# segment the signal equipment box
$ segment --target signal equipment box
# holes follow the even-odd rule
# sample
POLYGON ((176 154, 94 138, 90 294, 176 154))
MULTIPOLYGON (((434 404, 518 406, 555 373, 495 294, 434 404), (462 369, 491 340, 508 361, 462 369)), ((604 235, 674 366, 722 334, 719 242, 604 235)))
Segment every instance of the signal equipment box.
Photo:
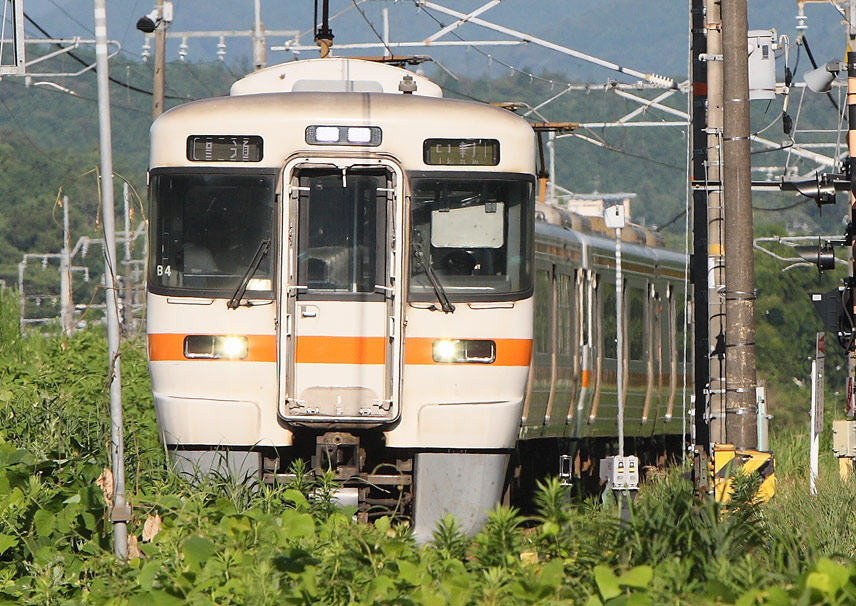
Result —
POLYGON ((639 480, 639 462, 637 457, 632 455, 628 456, 617 456, 607 457, 600 460, 600 479, 606 482, 605 490, 638 490, 639 480))
POLYGON ((833 420, 833 450, 837 458, 852 458, 856 457, 856 421, 850 420, 833 420))

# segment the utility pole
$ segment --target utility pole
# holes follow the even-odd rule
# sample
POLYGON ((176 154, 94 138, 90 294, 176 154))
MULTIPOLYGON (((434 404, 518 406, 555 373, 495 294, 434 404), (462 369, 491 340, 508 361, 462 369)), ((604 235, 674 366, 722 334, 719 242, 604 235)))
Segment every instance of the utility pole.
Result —
POLYGON ((725 348, 727 376, 725 410, 725 432, 727 440, 738 449, 753 449, 757 447, 757 419, 755 350, 753 218, 752 211, 747 39, 748 31, 747 0, 721 0, 722 26, 724 115, 723 126, 723 165, 722 178, 725 209, 725 263, 726 286, 725 295, 726 319, 725 348))
POLYGON ((112 148, 109 89, 107 35, 106 0, 94 0, 95 27, 101 170, 101 191, 103 228, 104 234, 106 315, 108 339, 111 431, 111 450, 113 481, 113 505, 110 512, 110 518, 113 525, 114 553, 118 558, 125 560, 128 555, 128 534, 127 523, 131 517, 131 510, 126 500, 125 484, 121 372, 119 345, 120 333, 116 279, 117 261, 115 235, 115 211, 114 206, 112 148))
POLYGON ((156 5, 156 10, 161 17, 156 23, 155 35, 154 58, 153 110, 153 119, 157 119, 162 114, 164 110, 165 70, 165 52, 166 32, 167 22, 162 18, 164 6, 164 0, 157 0, 156 5))
POLYGON ((262 69, 266 66, 266 40, 264 26, 261 21, 260 10, 260 0, 254 0, 254 24, 252 40, 253 52, 253 59, 254 71, 258 71, 262 69))

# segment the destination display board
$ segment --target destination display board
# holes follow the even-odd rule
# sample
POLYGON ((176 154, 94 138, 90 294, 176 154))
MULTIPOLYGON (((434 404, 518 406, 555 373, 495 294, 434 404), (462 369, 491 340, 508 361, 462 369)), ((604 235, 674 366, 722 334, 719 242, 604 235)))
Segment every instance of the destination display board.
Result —
POLYGON ((187 138, 187 160, 194 162, 260 162, 263 157, 263 137, 254 135, 192 135, 187 138))
POLYGON ((425 139, 423 146, 423 157, 425 164, 431 165, 454 166, 495 166, 499 164, 500 152, 499 141, 494 139, 437 139, 425 139))

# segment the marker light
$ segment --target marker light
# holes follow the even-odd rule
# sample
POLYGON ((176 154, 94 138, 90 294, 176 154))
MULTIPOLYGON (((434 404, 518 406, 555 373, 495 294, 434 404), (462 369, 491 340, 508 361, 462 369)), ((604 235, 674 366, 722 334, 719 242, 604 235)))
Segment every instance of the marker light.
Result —
POLYGON ((490 364, 496 361, 496 343, 491 340, 467 340, 441 339, 433 341, 432 356, 434 361, 440 363, 477 363, 490 364))
POLYGON ((370 128, 360 127, 349 127, 347 130, 347 140, 352 143, 369 144, 372 139, 372 132, 370 128))
POLYGON ((311 145, 332 145, 355 146, 379 146, 382 141, 382 131, 380 127, 374 126, 341 126, 311 125, 306 128, 305 135, 306 142, 311 145))
POLYGON ((245 359, 248 354, 248 338, 244 336, 202 335, 188 335, 184 340, 184 357, 191 359, 245 359))
POLYGON ((339 127, 319 126, 314 129, 314 138, 317 143, 338 143, 340 139, 339 127))

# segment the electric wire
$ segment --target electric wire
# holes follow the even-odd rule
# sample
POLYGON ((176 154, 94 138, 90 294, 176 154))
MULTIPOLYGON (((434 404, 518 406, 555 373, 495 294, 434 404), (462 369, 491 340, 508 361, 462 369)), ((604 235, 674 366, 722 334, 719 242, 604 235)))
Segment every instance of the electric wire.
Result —
POLYGON ((389 55, 393 56, 394 54, 390 47, 376 29, 372 22, 368 18, 362 8, 358 4, 357 0, 352 0, 353 5, 357 10, 371 30, 377 38, 384 46, 389 55))
MULTIPOLYGON (((35 143, 32 140, 27 134, 26 131, 17 119, 14 113, 1 96, 0 97, 0 102, 10 117, 12 121, 18 129, 22 137, 28 141, 32 148, 36 150, 40 154, 47 160, 53 163, 71 168, 72 165, 54 158, 35 143)), ((30 164, 32 168, 39 170, 41 168, 30 164)), ((20 154, 17 158, 21 158, 20 154)))
POLYGON ((668 221, 662 225, 658 226, 654 231, 661 232, 665 230, 681 218, 688 212, 686 208, 684 208, 676 215, 668 221))
MULTIPOLYGON (((611 145, 607 143, 601 137, 597 137, 595 133, 589 129, 585 129, 590 133, 597 138, 598 144, 602 148, 638 159, 656 164, 675 170, 684 171, 684 167, 679 166, 639 154, 633 153, 611 145)), ((576 138, 576 133, 569 133, 576 138)))
MULTIPOLYGON (((503 61, 484 51, 476 46, 469 44, 466 49, 471 49, 485 57, 491 62, 495 61, 501 65, 519 74, 529 76, 530 81, 538 80, 551 85, 559 84, 567 86, 573 85, 572 83, 563 81, 558 82, 554 79, 544 78, 527 71, 518 68, 503 61)), ((429 9, 423 6, 418 6, 416 0, 413 0, 414 4, 437 24, 443 29, 448 25, 434 15, 429 9)), ((449 32, 462 42, 468 42, 454 31, 449 32)))
MULTIPOLYGON (((153 92, 134 86, 126 82, 120 81, 112 76, 108 76, 108 80, 113 83, 119 85, 135 92, 152 96, 153 92)), ((25 12, 24 17, 30 23, 42 34, 47 38, 51 39, 54 37, 44 29, 37 23, 25 12)), ((88 67, 90 64, 72 52, 66 53, 77 62, 84 66, 88 67)), ((174 100, 189 101, 196 100, 196 98, 179 96, 165 95, 165 98, 174 100)), ((58 44, 54 44, 59 48, 65 48, 58 44)), ((97 68, 93 68, 93 71, 97 71, 97 68)))
POLYGON ((790 210, 797 207, 802 205, 811 200, 811 198, 805 197, 798 201, 793 204, 780 207, 772 208, 759 207, 753 205, 752 207, 753 211, 776 212, 790 210))

